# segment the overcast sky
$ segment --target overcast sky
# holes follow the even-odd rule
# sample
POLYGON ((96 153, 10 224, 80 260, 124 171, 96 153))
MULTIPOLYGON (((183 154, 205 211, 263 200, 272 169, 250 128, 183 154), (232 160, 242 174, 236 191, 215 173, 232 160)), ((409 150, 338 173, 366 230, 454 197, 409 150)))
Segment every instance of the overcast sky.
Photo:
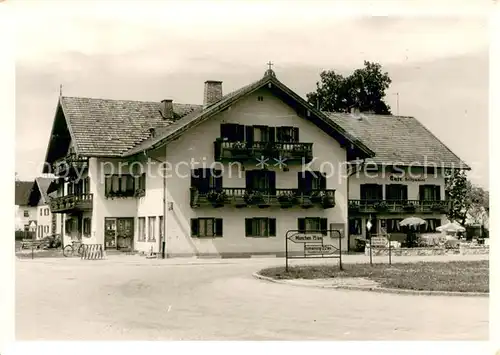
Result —
POLYGON ((269 60, 275 63, 274 69, 279 79, 302 96, 314 89, 321 70, 332 68, 346 74, 363 65, 363 60, 378 61, 394 80, 386 98, 394 114, 398 113, 395 93, 399 93, 399 113, 416 117, 473 169, 470 175, 474 182, 488 188, 488 22, 486 17, 450 15, 446 17, 412 16, 369 17, 365 16, 334 16, 327 0, 305 8, 303 3, 288 3, 283 11, 284 2, 256 2, 252 5, 211 4, 187 2, 183 5, 172 1, 140 2, 116 2, 112 3, 90 2, 86 5, 59 1, 24 1, 18 5, 23 14, 18 24, 16 75, 16 169, 21 179, 29 179, 41 173, 35 168, 43 163, 61 83, 64 95, 103 98, 159 101, 165 97, 181 103, 202 103, 203 83, 207 79, 223 80, 223 91, 227 93, 261 77, 269 60))

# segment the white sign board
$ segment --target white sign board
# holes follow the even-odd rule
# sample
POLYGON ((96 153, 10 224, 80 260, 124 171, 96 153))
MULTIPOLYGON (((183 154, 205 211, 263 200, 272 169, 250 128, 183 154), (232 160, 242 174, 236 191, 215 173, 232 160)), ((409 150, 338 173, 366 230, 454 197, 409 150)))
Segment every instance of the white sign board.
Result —
POLYGON ((333 246, 334 245, 305 245, 305 250, 306 254, 316 254, 323 255, 334 254, 336 250, 333 246))
POLYGON ((320 234, 305 234, 299 233, 293 235, 289 238, 291 242, 300 243, 322 243, 323 239, 324 236, 320 234))
POLYGON ((371 230, 372 224, 369 220, 366 225, 367 229, 370 230, 371 230))

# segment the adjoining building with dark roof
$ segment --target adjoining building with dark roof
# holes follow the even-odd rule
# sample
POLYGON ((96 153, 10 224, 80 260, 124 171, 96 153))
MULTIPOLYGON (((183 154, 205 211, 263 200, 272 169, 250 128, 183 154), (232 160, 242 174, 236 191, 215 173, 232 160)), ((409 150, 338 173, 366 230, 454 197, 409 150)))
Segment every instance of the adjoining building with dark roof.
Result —
MULTIPOLYGON (((275 72, 269 69, 262 78, 224 96, 221 81, 205 81, 203 105, 178 104, 167 99, 160 102, 148 102, 68 97, 59 97, 46 155, 44 173, 53 173, 58 177, 47 190, 56 195, 50 202, 52 212, 62 216, 61 229, 66 245, 76 238, 91 244, 104 244, 106 249, 131 250, 166 254, 170 256, 195 255, 234 256, 252 254, 284 254, 284 236, 289 229, 325 235, 328 243, 346 250, 354 246, 354 236, 366 236, 365 224, 370 219, 375 233, 397 232, 397 220, 409 215, 419 215, 429 220, 428 229, 436 228, 444 218, 444 169, 469 169, 466 165, 415 118, 405 117, 320 112, 276 78, 275 72), (339 230, 343 239, 331 238, 330 229, 339 230)), ((304 245, 290 245, 291 252, 304 252, 304 245)))
POLYGON ((57 218, 62 219, 62 216, 57 217, 57 215, 51 213, 49 205, 50 199, 47 192, 49 187, 53 180, 52 178, 38 177, 33 181, 15 181, 16 193, 16 230, 32 231, 37 239, 41 239, 57 232, 56 224, 57 218))

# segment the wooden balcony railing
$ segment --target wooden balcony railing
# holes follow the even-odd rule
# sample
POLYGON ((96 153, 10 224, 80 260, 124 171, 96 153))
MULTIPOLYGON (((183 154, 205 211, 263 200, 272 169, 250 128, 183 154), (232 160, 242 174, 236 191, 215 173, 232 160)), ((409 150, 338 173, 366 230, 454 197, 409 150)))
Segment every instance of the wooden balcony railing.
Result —
POLYGON ((93 200, 93 194, 81 194, 79 195, 70 195, 58 197, 54 198, 50 200, 50 208, 52 213, 63 213, 79 211, 85 211, 92 210, 93 200))
POLYGON ((298 161, 299 162, 309 162, 313 159, 312 149, 313 143, 297 143, 275 142, 235 142, 223 141, 219 139, 214 142, 214 157, 216 161, 242 161, 259 158, 263 156, 271 159, 276 158, 276 159, 280 158, 288 162, 298 161))
POLYGON ((73 153, 71 153, 64 157, 55 161, 52 166, 54 175, 59 176, 67 176, 80 171, 88 167, 88 158, 84 158, 80 157, 73 153))
POLYGON ((246 188, 231 188, 213 189, 206 192, 200 192, 195 188, 191 188, 191 198, 190 196, 191 207, 195 208, 205 206, 221 207, 225 205, 230 205, 236 207, 257 206, 261 208, 275 206, 275 207, 288 208, 295 206, 306 208, 317 206, 324 208, 331 208, 335 206, 335 190, 331 189, 317 190, 313 190, 305 192, 297 189, 277 189, 266 191, 251 190, 246 188))
POLYGON ((446 213, 448 209, 448 204, 446 201, 432 200, 349 200, 349 212, 370 213, 441 213, 446 213))

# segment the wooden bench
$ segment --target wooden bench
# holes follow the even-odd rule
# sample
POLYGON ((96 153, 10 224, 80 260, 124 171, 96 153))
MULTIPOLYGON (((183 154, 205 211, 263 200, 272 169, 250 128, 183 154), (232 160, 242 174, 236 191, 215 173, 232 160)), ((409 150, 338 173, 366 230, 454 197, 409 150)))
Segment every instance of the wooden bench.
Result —
POLYGON ((43 243, 44 245, 44 241, 40 240, 24 239, 21 242, 21 249, 38 249, 43 243))

